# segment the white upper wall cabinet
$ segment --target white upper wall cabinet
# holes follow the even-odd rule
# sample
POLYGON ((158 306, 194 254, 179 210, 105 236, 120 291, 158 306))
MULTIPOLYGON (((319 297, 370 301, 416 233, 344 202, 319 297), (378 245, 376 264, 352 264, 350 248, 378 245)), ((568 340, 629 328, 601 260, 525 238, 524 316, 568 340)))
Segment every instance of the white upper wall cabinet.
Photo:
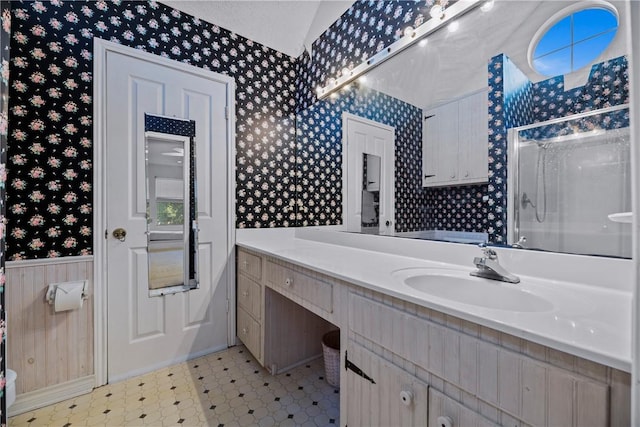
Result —
POLYGON ((431 187, 483 183, 488 181, 488 110, 486 89, 459 99, 425 111, 425 118, 423 128, 423 187, 431 187))

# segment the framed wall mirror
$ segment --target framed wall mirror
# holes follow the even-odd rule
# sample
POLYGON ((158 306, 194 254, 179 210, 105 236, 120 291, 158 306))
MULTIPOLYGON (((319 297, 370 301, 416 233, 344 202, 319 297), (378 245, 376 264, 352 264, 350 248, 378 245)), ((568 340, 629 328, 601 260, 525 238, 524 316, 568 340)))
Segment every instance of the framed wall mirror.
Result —
MULTIPOLYGON (((336 203, 299 209, 300 225, 331 225, 342 221, 351 232, 349 210, 340 211, 339 197, 355 189, 361 194, 360 182, 339 187, 328 181, 317 183, 322 164, 331 164, 341 153, 337 147, 346 132, 339 119, 344 114, 353 114, 395 128, 395 168, 388 177, 393 181, 395 220, 390 234, 396 236, 473 243, 487 242, 496 245, 518 245, 518 239, 510 239, 513 219, 509 214, 511 179, 507 172, 517 166, 508 155, 508 130, 520 127, 627 104, 629 99, 629 83, 627 27, 628 1, 583 1, 555 2, 494 0, 490 2, 477 2, 478 6, 457 17, 454 25, 443 27, 419 40, 407 41, 411 46, 368 69, 366 73, 325 97, 315 100, 297 114, 298 169, 300 194, 337 194, 336 203), (553 74, 540 66, 542 55, 535 52, 546 31, 571 14, 591 15, 591 9, 611 11, 611 27, 602 28, 602 38, 610 44, 579 66, 553 74), (435 148, 458 147, 438 157, 423 151, 425 132, 436 118, 440 126, 433 132, 442 144, 435 148), (447 176, 436 181, 423 166, 435 163, 448 171, 447 176), (470 148, 470 141, 480 134, 484 140, 470 148)), ((602 252, 555 245, 541 234, 536 245, 519 245, 525 248, 560 252, 627 257, 628 250, 602 252)), ((316 82, 321 87, 360 67, 358 58, 345 58, 342 64, 318 74, 324 80, 316 82)), ((622 241, 630 241, 630 228, 626 225, 615 224, 605 216, 602 225, 623 235, 622 241)), ((314 46, 314 52, 335 48, 330 28, 314 46)), ((629 187, 629 175, 623 172, 615 190, 621 194, 629 187)), ((603 153, 591 156, 593 149, 580 153, 602 166, 607 160, 603 153)), ((630 207, 621 203, 608 214, 625 213, 630 207)), ((580 211, 579 200, 565 199, 573 211, 580 211)), ((612 119, 612 113, 593 116, 605 124, 612 119)), ((410 27, 395 43, 414 37, 410 27)), ((562 233, 570 233, 566 222, 562 233)), ((357 152, 358 162, 362 162, 362 154, 357 152)), ((420 2, 415 8, 427 7, 420 2)), ((342 162, 351 162, 347 155, 342 162)))
POLYGON ((147 204, 147 243, 149 296, 156 296, 186 291, 198 287, 197 254, 197 220, 194 139, 195 125, 193 121, 149 115, 145 115, 145 169, 147 204))

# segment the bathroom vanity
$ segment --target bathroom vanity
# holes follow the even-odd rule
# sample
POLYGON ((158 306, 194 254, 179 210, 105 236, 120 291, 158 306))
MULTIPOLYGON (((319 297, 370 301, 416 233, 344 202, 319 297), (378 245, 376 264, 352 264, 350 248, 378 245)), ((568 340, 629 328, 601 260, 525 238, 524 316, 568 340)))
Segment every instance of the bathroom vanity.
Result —
POLYGON ((506 266, 522 277, 522 284, 468 282, 481 288, 484 298, 473 299, 474 290, 465 293, 467 300, 457 302, 455 295, 437 295, 437 291, 412 288, 407 278, 435 275, 438 280, 454 280, 449 287, 465 283, 472 257, 480 252, 472 245, 393 239, 324 230, 237 230, 238 336, 259 362, 275 375, 321 354, 320 337, 328 330, 341 328, 341 425, 518 426, 627 426, 630 421, 630 295, 621 284, 603 288, 594 283, 606 276, 585 272, 594 282, 579 286, 561 275, 587 261, 597 270, 614 268, 623 282, 627 275, 628 261, 580 257, 512 250, 499 252, 506 266), (531 264, 547 267, 540 277, 531 275, 531 264), (559 256, 561 268, 543 261, 559 256))

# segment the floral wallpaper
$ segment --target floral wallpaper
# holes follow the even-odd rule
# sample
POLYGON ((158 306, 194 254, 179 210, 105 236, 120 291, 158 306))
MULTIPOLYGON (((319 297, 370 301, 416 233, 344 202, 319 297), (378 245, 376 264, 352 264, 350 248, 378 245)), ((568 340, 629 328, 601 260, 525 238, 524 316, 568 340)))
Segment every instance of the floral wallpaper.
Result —
MULTIPOLYGON (((629 94, 628 62, 625 56, 615 58, 593 65, 586 85, 564 92, 564 76, 558 76, 536 83, 530 82, 518 68, 504 55, 498 55, 489 61, 489 181, 487 197, 488 215, 490 222, 487 229, 490 241, 497 243, 506 243, 507 203, 507 128, 545 121, 578 113, 629 103, 629 94)), ((593 121, 599 117, 603 122, 596 125, 607 128, 623 127, 628 120, 628 110, 623 110, 612 114, 598 115, 586 122, 581 122, 581 126, 596 126, 593 121)), ((542 132, 558 132, 557 127, 552 127, 542 132)))
POLYGON ((340 92, 338 96, 319 101, 297 115, 297 155, 299 160, 297 178, 298 214, 299 226, 341 224, 342 213, 342 113, 346 112, 395 127, 395 189, 396 231, 411 231, 424 229, 424 207, 422 203, 421 158, 422 124, 422 110, 416 107, 369 88, 353 85, 349 90, 340 92))
MULTIPOLYGON (((436 0, 415 1, 358 0, 312 44, 312 55, 304 54, 298 62, 298 80, 297 84, 298 102, 298 110, 304 110, 316 101, 315 88, 319 85, 324 86, 330 77, 334 77, 345 67, 353 68, 399 39, 408 26, 416 27, 430 19, 429 11, 436 0)), ((451 5, 458 0, 444 0, 444 5, 451 5)))
POLYGON ((93 38, 98 37, 234 77, 236 81, 237 227, 287 226, 295 224, 295 59, 226 30, 175 10, 155 1, 50 1, 12 2, 14 25, 11 42, 13 74, 10 82, 8 176, 9 187, 7 219, 10 233, 7 239, 8 256, 13 260, 91 254, 93 235, 92 212, 93 88, 93 38))
MULTIPOLYGON (((338 100, 316 102, 313 88, 345 66, 354 65, 397 39, 407 25, 417 25, 429 18, 427 11, 433 2, 359 0, 314 43, 312 52, 295 59, 153 1, 115 1, 65 2, 55 0, 12 2, 13 22, 8 141, 8 255, 12 260, 90 254, 93 237, 92 210, 93 57, 91 44, 95 36, 235 77, 237 85, 236 226, 241 227, 296 226, 339 223, 341 212, 340 144, 329 134, 340 129, 336 117, 331 115, 330 108, 373 117, 374 113, 358 101, 366 98, 389 110, 378 113, 388 121, 411 122, 409 109, 386 101, 381 94, 341 95, 338 100), (321 117, 330 125, 315 138, 296 136, 296 111, 301 127, 321 117)), ((490 105, 489 184, 424 190, 417 184, 421 159, 420 142, 411 143, 420 124, 396 129, 405 142, 398 142, 397 165, 402 172, 397 172, 396 199, 399 231, 426 228, 489 232, 491 240, 501 242, 506 234, 506 129, 510 124, 536 121, 628 99, 627 59, 609 61, 593 68, 591 80, 584 88, 564 92, 561 77, 535 83, 510 80, 509 64, 492 59, 489 66, 490 105), (511 90, 524 83, 526 90, 511 90)))
POLYGON ((0 426, 5 426, 7 422, 6 380, 6 337, 5 288, 5 200, 6 164, 8 105, 7 100, 9 89, 9 72, 11 23, 10 6, 8 1, 0 1, 0 120, 0 426))

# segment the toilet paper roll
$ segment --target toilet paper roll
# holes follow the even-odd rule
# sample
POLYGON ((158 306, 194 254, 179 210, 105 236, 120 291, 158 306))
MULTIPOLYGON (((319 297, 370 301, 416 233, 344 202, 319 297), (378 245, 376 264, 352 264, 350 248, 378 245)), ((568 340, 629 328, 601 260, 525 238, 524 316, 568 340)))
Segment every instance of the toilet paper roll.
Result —
POLYGON ((55 291, 54 304, 54 311, 57 312, 78 309, 82 307, 83 301, 83 296, 84 282, 74 282, 70 283, 58 284, 55 291))

